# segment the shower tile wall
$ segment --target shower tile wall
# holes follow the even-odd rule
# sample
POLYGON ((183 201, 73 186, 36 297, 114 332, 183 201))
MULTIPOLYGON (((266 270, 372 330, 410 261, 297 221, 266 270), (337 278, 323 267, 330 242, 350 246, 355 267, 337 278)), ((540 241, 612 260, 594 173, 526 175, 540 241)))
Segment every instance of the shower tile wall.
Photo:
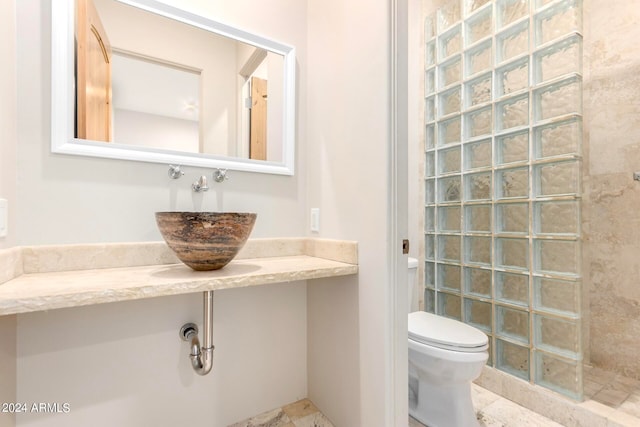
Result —
POLYGON ((640 270, 640 182, 633 180, 633 173, 640 170, 640 50, 637 43, 640 38, 640 8, 637 2, 622 0, 601 1, 585 0, 584 66, 585 72, 584 88, 585 140, 584 152, 585 200, 583 210, 585 290, 589 290, 590 308, 590 363, 597 367, 633 378, 640 379, 640 270))
POLYGON ((459 0, 446 3, 425 22, 425 310, 470 323, 488 333, 491 346, 489 364, 503 371, 578 399, 582 396, 581 279, 580 202, 582 118, 582 59, 581 6, 579 0, 459 0))

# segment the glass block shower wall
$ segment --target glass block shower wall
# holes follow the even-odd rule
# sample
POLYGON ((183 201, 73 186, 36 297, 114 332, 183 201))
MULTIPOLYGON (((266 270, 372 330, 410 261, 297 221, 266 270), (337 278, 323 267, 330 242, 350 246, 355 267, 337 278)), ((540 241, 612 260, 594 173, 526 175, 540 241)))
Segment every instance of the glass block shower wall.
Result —
POLYGON ((490 366, 577 399, 582 399, 580 192, 581 164, 582 59, 581 8, 580 0, 456 0, 448 3, 425 20, 425 120, 426 124, 425 211, 425 310, 472 324, 490 335, 490 366))

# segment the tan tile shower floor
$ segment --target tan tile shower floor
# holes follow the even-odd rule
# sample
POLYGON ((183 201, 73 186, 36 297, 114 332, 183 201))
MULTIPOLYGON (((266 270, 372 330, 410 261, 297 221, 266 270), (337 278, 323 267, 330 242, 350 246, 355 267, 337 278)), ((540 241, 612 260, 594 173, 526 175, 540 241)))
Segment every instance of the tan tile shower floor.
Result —
POLYGON ((601 403, 618 411, 640 418, 640 381, 598 368, 585 365, 583 368, 584 379, 583 377, 584 396, 585 400, 592 400, 601 403))

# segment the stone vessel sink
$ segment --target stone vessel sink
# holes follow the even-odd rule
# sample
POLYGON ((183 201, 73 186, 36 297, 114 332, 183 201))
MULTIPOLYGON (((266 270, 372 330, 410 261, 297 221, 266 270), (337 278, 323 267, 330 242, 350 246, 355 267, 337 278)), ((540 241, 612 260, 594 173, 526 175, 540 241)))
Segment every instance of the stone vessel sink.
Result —
POLYGON ((203 271, 220 269, 230 262, 237 254, 244 245, 250 234, 254 225, 257 215, 253 213, 199 212, 157 212, 155 216, 158 227, 165 241, 183 263, 195 270, 203 271))

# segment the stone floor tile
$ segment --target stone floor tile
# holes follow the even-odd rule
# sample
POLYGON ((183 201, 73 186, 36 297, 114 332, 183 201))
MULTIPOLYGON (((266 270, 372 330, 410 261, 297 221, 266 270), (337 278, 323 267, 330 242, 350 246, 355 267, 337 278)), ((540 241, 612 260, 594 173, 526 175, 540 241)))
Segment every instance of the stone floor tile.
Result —
POLYGON ((634 416, 640 418, 640 391, 635 391, 617 408, 623 412, 634 416))
POLYGON ((561 425, 541 415, 520 406, 504 398, 500 398, 479 412, 478 417, 479 421, 488 427, 498 426, 513 427, 562 427, 561 425))
POLYGON ((639 389, 640 387, 640 381, 632 378, 626 377, 622 375, 616 375, 612 382, 612 383, 616 389, 627 391, 631 393, 639 389))
POLYGON ((585 399, 590 399, 596 394, 603 389, 605 385, 595 381, 593 381, 587 378, 583 378, 583 391, 585 399))
POLYGON ((283 407, 283 411, 286 413, 290 420, 294 421, 314 413, 319 412, 316 406, 308 399, 303 399, 283 407))
POLYGON ((317 412, 312 414, 311 414, 304 417, 296 420, 293 422, 296 427, 334 427, 330 420, 321 413, 317 412))
POLYGON ((473 405, 477 413, 485 407, 499 399, 500 399, 500 396, 477 385, 472 383, 471 386, 471 392, 473 405))
POLYGON ((629 397, 631 393, 627 391, 616 388, 614 383, 610 383, 592 397, 592 400, 599 402, 611 407, 616 408, 622 404, 629 397))
POLYGON ((496 419, 492 416, 487 414, 481 414, 483 413, 479 414, 478 415, 478 421, 481 427, 509 427, 508 425, 503 422, 496 419))
POLYGON ((294 425, 289 418, 281 408, 279 408, 274 410, 261 414, 239 423, 233 424, 228 427, 293 427, 294 425))

